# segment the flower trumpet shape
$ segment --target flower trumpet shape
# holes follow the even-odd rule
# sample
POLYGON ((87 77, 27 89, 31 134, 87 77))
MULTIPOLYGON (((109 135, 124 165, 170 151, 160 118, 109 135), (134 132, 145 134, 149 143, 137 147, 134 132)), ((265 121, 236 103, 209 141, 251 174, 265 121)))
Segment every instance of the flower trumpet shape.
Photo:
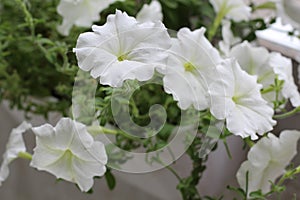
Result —
POLYGON ((240 186, 244 189, 246 189, 246 174, 248 170, 248 191, 251 192, 261 189, 263 193, 268 193, 271 187, 271 182, 274 182, 280 176, 285 172, 285 167, 291 162, 292 158, 296 155, 297 143, 300 137, 300 132, 295 130, 286 130, 281 133, 279 138, 271 133, 268 134, 268 136, 263 138, 256 143, 250 150, 248 154, 248 160, 243 163, 237 173, 237 179, 240 186))
MULTIPOLYGON (((289 99, 294 107, 300 106, 300 95, 298 91, 297 87, 294 81, 292 70, 292 64, 291 60, 283 56, 279 53, 273 52, 269 53, 266 48, 262 47, 255 47, 246 41, 233 47, 230 52, 229 55, 236 58, 242 69, 246 71, 252 75, 257 76, 258 83, 262 84, 264 89, 269 88, 274 82, 276 75, 280 81, 284 81, 282 90, 280 92, 280 96, 286 99, 289 99)), ((275 91, 266 93, 262 96, 270 102, 275 101, 276 97, 275 91)))
POLYGON ((31 166, 40 170, 46 171, 56 176, 57 177, 77 184, 82 191, 87 191, 93 186, 93 176, 102 176, 106 170, 105 164, 107 163, 107 155, 103 144, 98 141, 94 141, 93 137, 88 133, 85 125, 67 118, 62 118, 54 128, 49 123, 38 127, 31 128, 36 136, 36 145, 32 159, 31 166))
POLYGON ((161 4, 158 1, 154 0, 149 4, 150 5, 146 4, 144 5, 137 15, 136 18, 139 22, 156 21, 162 21, 163 17, 161 4))
POLYGON ((161 21, 140 23, 134 17, 130 17, 124 12, 117 10, 115 15, 108 15, 107 23, 102 26, 92 26, 93 32, 84 33, 79 36, 76 47, 74 51, 77 57, 79 67, 85 71, 90 71, 92 77, 96 78, 100 77, 100 84, 109 85, 113 87, 121 87, 124 81, 130 79, 136 79, 140 81, 144 81, 149 80, 153 76, 155 68, 163 66, 167 57, 166 51, 171 45, 171 41, 166 28, 161 21))
POLYGON ((245 0, 210 0, 210 2, 213 6, 214 9, 216 13, 220 13, 220 12, 227 18, 237 22, 245 20, 246 21, 250 18, 251 14, 251 8, 243 1, 245 0))
POLYGON ((100 20, 100 16, 99 13, 106 8, 112 3, 115 1, 113 0, 61 0, 57 8, 57 12, 63 17, 63 20, 62 24, 57 27, 58 31, 63 35, 69 35, 70 30, 72 27, 74 25, 82 27, 90 27, 94 21, 96 21, 100 20))
POLYGON ((172 40, 173 44, 169 51, 170 53, 166 69, 161 71, 164 75, 163 81, 164 85, 164 89, 167 93, 172 94, 174 99, 178 102, 178 106, 182 109, 186 109, 190 106, 193 105, 195 109, 200 110, 206 109, 209 105, 207 87, 214 79, 216 66, 221 63, 222 59, 218 52, 205 37, 205 28, 203 28, 192 31, 187 28, 181 28, 177 34, 178 38, 173 38, 172 40))
POLYGON ((236 135, 239 135, 244 138, 250 136, 254 140, 258 138, 257 134, 262 135, 266 132, 270 131, 276 123, 272 118, 274 113, 273 109, 268 104, 262 97, 260 91, 261 85, 257 83, 256 77, 250 75, 246 72, 242 70, 238 63, 235 59, 226 59, 223 64, 217 66, 218 73, 221 73, 221 78, 210 85, 209 92, 211 96, 211 113, 218 119, 226 119, 226 125, 229 131, 236 135))
POLYGON ((30 129, 32 125, 26 122, 23 122, 23 123, 16 128, 15 128, 11 131, 10 136, 8 142, 6 146, 6 150, 3 156, 3 159, 0 170, 0 187, 2 184, 2 182, 6 180, 9 174, 9 170, 8 166, 11 162, 17 158, 18 158, 20 153, 26 153, 26 148, 23 137, 23 133, 30 129))

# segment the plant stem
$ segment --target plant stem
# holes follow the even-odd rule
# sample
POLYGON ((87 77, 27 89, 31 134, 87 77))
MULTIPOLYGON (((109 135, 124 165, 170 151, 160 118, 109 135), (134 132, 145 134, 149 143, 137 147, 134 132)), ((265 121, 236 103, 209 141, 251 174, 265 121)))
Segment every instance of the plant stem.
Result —
POLYGON ((18 155, 19 158, 27 159, 28 160, 32 160, 32 155, 30 153, 26 152, 19 152, 18 155))
POLYGON ((277 184, 278 185, 282 185, 285 180, 291 178, 292 176, 300 173, 300 166, 298 166, 298 167, 292 170, 287 171, 280 179, 277 184))
POLYGON ((18 5, 19 3, 19 5, 25 16, 25 20, 27 23, 30 29, 31 35, 33 39, 35 35, 35 29, 32 16, 29 11, 28 11, 24 2, 25 1, 19 0, 15 0, 18 5))
POLYGON ((139 138, 135 136, 133 136, 120 130, 116 129, 110 129, 100 126, 91 126, 87 127, 88 132, 92 135, 95 136, 96 136, 100 134, 105 134, 118 135, 118 134, 122 135, 127 138, 130 139, 135 140, 139 140, 139 138))
POLYGON ((256 6, 253 6, 252 10, 255 11, 261 9, 265 9, 276 10, 276 4, 273 2, 266 2, 261 4, 260 4, 256 6))
POLYGON ((271 86, 267 88, 261 90, 261 94, 265 94, 271 92, 275 91, 274 90, 274 87, 271 86))
POLYGON ((209 41, 213 41, 212 40, 216 33, 222 21, 222 20, 228 12, 230 10, 227 7, 226 2, 226 0, 221 7, 221 8, 217 14, 217 15, 214 20, 212 27, 211 26, 208 32, 208 37, 209 41))
POLYGON ((176 171, 176 170, 173 169, 170 165, 166 165, 163 161, 160 160, 162 159, 156 158, 154 160, 159 163, 165 167, 173 174, 174 174, 174 175, 178 180, 180 183, 182 180, 182 179, 176 171))
POLYGON ((281 119, 286 118, 292 116, 297 113, 300 112, 300 106, 286 113, 281 114, 277 115, 274 115, 274 118, 277 119, 281 119))
POLYGON ((165 166, 170 172, 174 174, 174 175, 178 180, 179 181, 183 180, 181 178, 176 171, 177 170, 175 170, 170 166, 165 166))
POLYGON ((246 139, 244 140, 250 148, 255 145, 255 141, 254 143, 250 138, 251 137, 246 137, 248 138, 244 138, 246 139))
POLYGON ((225 147, 227 154, 230 160, 232 160, 232 156, 227 142, 226 139, 223 139, 223 143, 225 147))

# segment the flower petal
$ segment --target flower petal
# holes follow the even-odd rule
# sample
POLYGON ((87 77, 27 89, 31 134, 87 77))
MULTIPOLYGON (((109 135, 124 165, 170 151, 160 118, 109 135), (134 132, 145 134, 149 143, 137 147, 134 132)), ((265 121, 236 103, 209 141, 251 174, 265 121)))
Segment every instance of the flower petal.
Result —
POLYGON ((191 105, 193 105, 195 109, 200 110, 206 109, 208 106, 208 102, 206 92, 201 83, 194 75, 188 72, 185 72, 175 71, 171 73, 169 70, 169 73, 163 78, 164 84, 164 89, 166 93, 172 94, 175 101, 178 101, 178 105, 181 109, 185 110, 186 109, 191 105))
POLYGON ((261 96, 260 92, 261 86, 256 81, 256 77, 250 75, 241 69, 236 60, 232 59, 226 59, 222 65, 218 65, 217 70, 220 75, 221 79, 210 85, 210 89, 209 89, 212 101, 211 106, 211 112, 216 118, 221 119, 225 116, 226 120, 226 124, 229 131, 236 135, 239 135, 245 137, 251 136, 251 139, 257 139, 256 133, 261 135, 268 131, 272 130, 273 126, 277 123, 272 119, 274 112, 273 110, 261 96), (222 97, 226 105, 222 106, 222 97), (221 111, 220 108, 224 108, 221 111))
POLYGON ((50 125, 45 125, 33 129, 36 136, 36 145, 32 159, 31 166, 41 170, 46 171, 54 175, 58 178, 61 178, 68 181, 76 183, 82 191, 87 191, 93 186, 93 176, 101 176, 105 173, 107 160, 106 152, 103 144, 99 141, 95 142, 92 136, 88 133, 85 125, 68 118, 62 118, 54 128, 50 125))
POLYGON ((244 0, 210 0, 210 2, 213 6, 213 7, 216 12, 217 13, 226 10, 226 17, 233 20, 237 22, 245 20, 245 21, 249 20, 249 19, 251 15, 251 8, 245 4, 244 0))
POLYGON ((11 131, 9 139, 7 144, 5 153, 3 155, 3 159, 0 170, 0 187, 2 184, 2 182, 6 180, 9 174, 9 170, 8 166, 13 160, 17 158, 19 153, 22 152, 26 152, 26 148, 23 137, 23 133, 30 129, 32 126, 28 123, 24 121, 16 128, 15 128, 11 131))
POLYGON ((261 139, 251 148, 248 154, 248 160, 243 163, 237 173, 237 177, 239 185, 244 189, 246 188, 246 172, 249 171, 248 189, 249 193, 260 189, 264 193, 270 192, 271 186, 270 182, 274 182, 280 176, 284 173, 286 167, 291 161, 297 152, 297 143, 300 137, 300 131, 292 130, 286 130, 281 133, 279 138, 269 132, 268 136, 261 139))
POLYGON ((141 22, 154 21, 162 21, 163 17, 161 5, 158 1, 154 0, 149 4, 150 5, 146 4, 144 5, 141 10, 137 13, 136 17, 137 21, 141 22))
POLYGON ((284 81, 284 86, 283 84, 282 93, 283 97, 290 100, 293 106, 296 107, 300 106, 300 95, 297 87, 294 80, 292 69, 292 64, 291 60, 283 56, 279 53, 274 52, 270 54, 269 65, 273 68, 274 72, 274 73, 278 75, 278 79, 284 81))
POLYGON ((242 69, 244 70, 251 75, 257 75, 258 77, 258 82, 264 86, 265 87, 270 86, 268 85, 273 84, 275 76, 268 76, 269 73, 273 74, 272 72, 272 68, 268 65, 269 53, 267 49, 263 47, 256 47, 252 46, 249 42, 246 41, 233 47, 230 52, 230 56, 235 57, 237 60, 242 69))
POLYGON ((131 79, 136 79, 142 81, 149 80, 153 75, 155 69, 159 67, 164 66, 168 55, 167 56, 166 50, 171 46, 171 40, 164 25, 158 21, 154 23, 150 22, 144 23, 139 23, 135 18, 127 16, 127 14, 117 10, 115 15, 109 15, 107 19, 107 23, 102 26, 93 26, 92 28, 94 32, 90 33, 84 33, 79 36, 76 47, 73 51, 76 53, 79 67, 86 71, 91 71, 91 75, 95 78, 100 77, 100 83, 109 85, 115 87, 121 86, 124 80, 131 79))
POLYGON ((69 35, 70 30, 74 24, 75 25, 82 27, 89 27, 91 26, 93 21, 97 21, 101 18, 100 17, 99 13, 104 9, 109 6, 109 4, 113 2, 114 1, 108 0, 76 0, 72 1, 68 0, 61 0, 57 8, 57 12, 63 17, 63 23, 57 27, 58 31, 59 32, 63 35, 69 35))
POLYGON ((181 28, 177 35, 179 39, 173 38, 172 41, 172 46, 169 52, 169 56, 167 60, 167 65, 165 69, 160 72, 164 74, 163 82, 164 80, 164 88, 166 92, 172 94, 174 99, 177 101, 180 108, 185 109, 192 105, 198 110, 203 110, 207 108, 209 104, 208 99, 208 92, 209 85, 215 78, 215 68, 222 60, 218 52, 204 36, 205 28, 203 28, 192 31, 187 28, 181 28))

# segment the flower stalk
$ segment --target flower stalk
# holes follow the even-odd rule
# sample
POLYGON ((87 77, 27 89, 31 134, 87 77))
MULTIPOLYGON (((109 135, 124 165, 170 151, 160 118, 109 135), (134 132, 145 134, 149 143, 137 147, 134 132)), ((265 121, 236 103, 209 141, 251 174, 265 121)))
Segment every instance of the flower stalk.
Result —
POLYGON ((294 109, 288 112, 282 114, 274 115, 274 118, 277 119, 282 119, 293 116, 294 115, 298 113, 299 111, 300 113, 300 106, 298 107, 297 107, 294 109))
POLYGON ((220 11, 217 14, 216 18, 215 18, 211 28, 209 29, 208 33, 208 37, 209 41, 213 41, 212 40, 216 34, 217 31, 223 19, 228 12, 230 10, 227 7, 225 1, 222 6, 220 11))
POLYGON ((15 0, 17 4, 18 4, 25 16, 26 23, 27 23, 30 29, 31 35, 34 39, 35 33, 35 29, 33 20, 32 16, 26 7, 25 3, 23 2, 25 1, 19 0, 15 0))
POLYGON ((113 129, 106 128, 102 126, 90 126, 86 128, 91 135, 96 136, 100 134, 117 135, 119 134, 124 136, 125 137, 129 139, 138 140, 139 138, 122 131, 121 130, 113 129))
POLYGON ((22 158, 28 160, 32 160, 32 155, 30 153, 26 152, 19 152, 18 155, 19 158, 22 158))
POLYGON ((291 178, 297 174, 299 174, 300 172, 300 166, 296 167, 295 169, 289 170, 280 178, 277 184, 279 186, 283 184, 286 179, 290 179, 291 178))
POLYGON ((252 11, 254 11, 264 9, 276 10, 276 6, 274 2, 266 2, 261 4, 260 4, 256 6, 254 6, 252 7, 252 11))

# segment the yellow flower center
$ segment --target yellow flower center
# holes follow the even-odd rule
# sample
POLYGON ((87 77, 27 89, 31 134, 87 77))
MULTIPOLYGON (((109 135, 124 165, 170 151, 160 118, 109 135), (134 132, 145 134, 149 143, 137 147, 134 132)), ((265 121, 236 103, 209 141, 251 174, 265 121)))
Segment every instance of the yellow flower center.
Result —
POLYGON ((185 71, 190 72, 192 72, 196 70, 196 68, 192 63, 188 62, 184 64, 185 71))
POLYGON ((241 104, 241 101, 240 100, 245 96, 241 95, 238 95, 240 96, 233 96, 232 99, 234 102, 234 103, 239 104, 241 104))
POLYGON ((127 55, 125 54, 123 55, 122 55, 118 57, 118 61, 121 61, 119 62, 126 60, 127 59, 127 55))
POLYGON ((233 102, 237 103, 238 99, 238 97, 233 96, 232 98, 233 102))

